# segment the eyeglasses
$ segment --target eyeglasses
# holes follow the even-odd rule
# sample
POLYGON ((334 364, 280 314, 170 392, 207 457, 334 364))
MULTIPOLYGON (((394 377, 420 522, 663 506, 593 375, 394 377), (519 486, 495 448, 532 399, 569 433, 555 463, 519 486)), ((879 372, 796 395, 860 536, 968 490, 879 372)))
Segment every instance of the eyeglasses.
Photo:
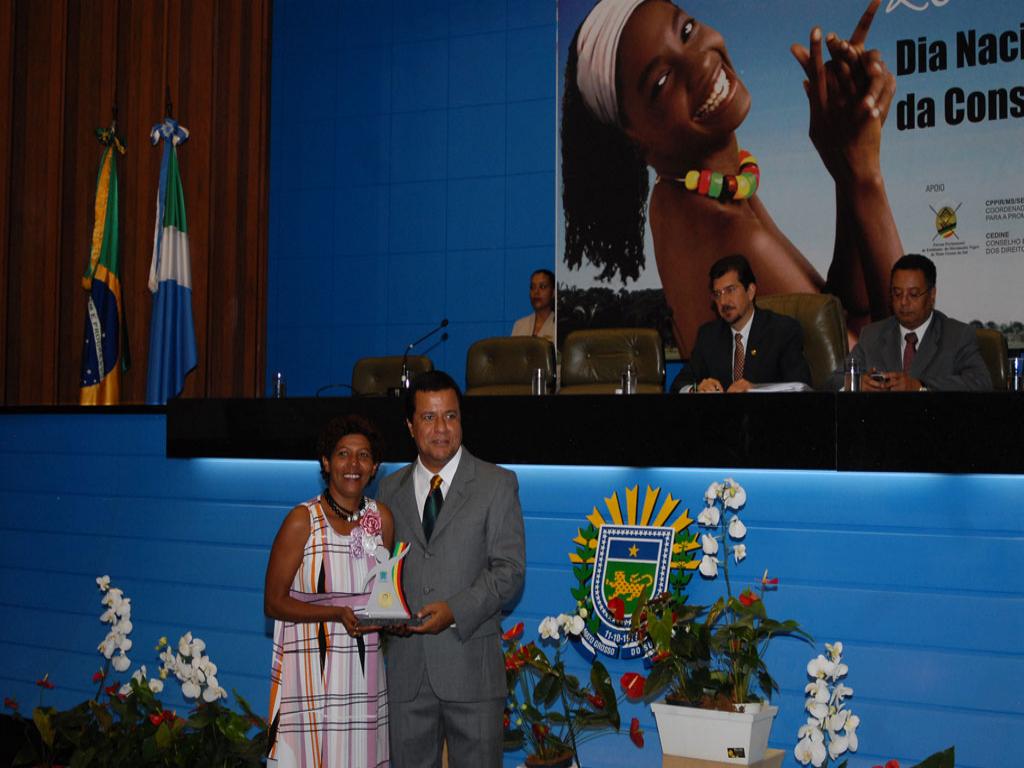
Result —
POLYGON ((741 288, 741 284, 735 283, 710 292, 712 297, 716 300, 720 299, 724 296, 732 296, 735 292, 741 288))
POLYGON ((904 291, 903 289, 895 288, 891 289, 891 297, 895 300, 900 300, 905 296, 911 300, 915 301, 931 292, 931 287, 924 289, 918 289, 914 288, 904 291))

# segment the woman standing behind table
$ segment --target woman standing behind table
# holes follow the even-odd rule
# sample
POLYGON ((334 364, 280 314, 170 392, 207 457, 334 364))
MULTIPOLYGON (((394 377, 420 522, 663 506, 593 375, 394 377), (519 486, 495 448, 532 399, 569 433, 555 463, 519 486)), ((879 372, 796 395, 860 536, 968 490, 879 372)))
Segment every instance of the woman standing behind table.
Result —
POLYGON ((317 451, 326 487, 320 495, 293 508, 282 524, 272 547, 265 582, 265 613, 275 620, 271 689, 269 766, 345 766, 351 768, 389 766, 388 719, 385 679, 378 633, 367 627, 360 628, 353 608, 366 603, 363 583, 375 559, 376 549, 393 545, 393 519, 389 509, 362 494, 377 472, 382 453, 380 435, 370 423, 356 415, 333 419, 320 434, 317 451), (346 605, 317 604, 316 594, 345 598, 346 605))
POLYGON ((554 292, 555 278, 553 273, 546 269, 538 269, 532 273, 530 283, 530 300, 534 312, 516 321, 511 332, 511 336, 533 336, 545 339, 555 345, 555 318, 554 311, 555 305, 554 292))

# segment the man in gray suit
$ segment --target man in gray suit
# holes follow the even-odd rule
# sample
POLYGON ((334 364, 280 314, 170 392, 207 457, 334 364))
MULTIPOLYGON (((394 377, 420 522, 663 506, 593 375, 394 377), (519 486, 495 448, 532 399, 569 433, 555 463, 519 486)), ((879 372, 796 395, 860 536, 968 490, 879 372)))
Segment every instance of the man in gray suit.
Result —
MULTIPOLYGON (((862 371, 861 384, 864 391, 921 391, 992 390, 992 380, 981 354, 973 328, 934 309, 936 293, 936 268, 931 260, 920 254, 906 254, 892 266, 890 285, 893 317, 865 326, 853 353, 862 371)), ((840 378, 834 378, 836 389, 843 384, 840 378)))
POLYGON ((451 768, 499 768, 502 762, 503 711, 506 698, 506 681, 500 637, 500 611, 521 589, 525 570, 525 541, 516 474, 473 457, 462 445, 461 394, 452 377, 438 370, 418 375, 411 385, 406 404, 407 425, 418 449, 418 460, 380 481, 379 499, 393 511, 396 539, 412 543, 403 568, 403 583, 410 610, 424 621, 405 636, 389 638, 386 651, 392 765, 396 768, 440 766, 442 743, 447 740, 451 768))

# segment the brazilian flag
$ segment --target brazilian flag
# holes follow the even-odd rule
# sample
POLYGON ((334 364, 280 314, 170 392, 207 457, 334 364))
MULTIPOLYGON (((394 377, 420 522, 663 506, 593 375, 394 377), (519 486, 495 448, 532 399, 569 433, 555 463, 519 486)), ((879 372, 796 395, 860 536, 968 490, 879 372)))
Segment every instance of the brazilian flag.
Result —
POLYGON ((95 219, 88 262, 81 282, 88 293, 80 384, 80 404, 85 405, 111 405, 120 403, 120 373, 130 367, 120 276, 118 248, 118 188, 116 155, 125 153, 124 143, 116 133, 116 124, 109 129, 96 129, 96 136, 104 147, 96 186, 95 219))

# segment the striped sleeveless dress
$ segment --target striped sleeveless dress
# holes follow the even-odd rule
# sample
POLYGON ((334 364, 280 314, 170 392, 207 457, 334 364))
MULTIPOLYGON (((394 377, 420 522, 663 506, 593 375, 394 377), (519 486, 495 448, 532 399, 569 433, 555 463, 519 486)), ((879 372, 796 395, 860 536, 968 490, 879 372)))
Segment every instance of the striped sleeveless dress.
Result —
MULTIPOLYGON (((348 635, 340 622, 301 622, 275 621, 270 699, 270 746, 268 767, 291 768, 383 768, 389 765, 388 718, 384 667, 377 633, 354 638, 348 635)), ((310 515, 310 535, 305 546, 302 564, 296 573, 291 589, 303 600, 316 603, 315 595, 329 593, 357 605, 366 603, 362 585, 374 560, 370 539, 357 529, 350 535, 340 535, 330 525, 318 497, 305 503, 310 515)), ((363 531, 380 532, 380 514, 374 501, 368 499, 366 513, 360 523, 363 531)))

